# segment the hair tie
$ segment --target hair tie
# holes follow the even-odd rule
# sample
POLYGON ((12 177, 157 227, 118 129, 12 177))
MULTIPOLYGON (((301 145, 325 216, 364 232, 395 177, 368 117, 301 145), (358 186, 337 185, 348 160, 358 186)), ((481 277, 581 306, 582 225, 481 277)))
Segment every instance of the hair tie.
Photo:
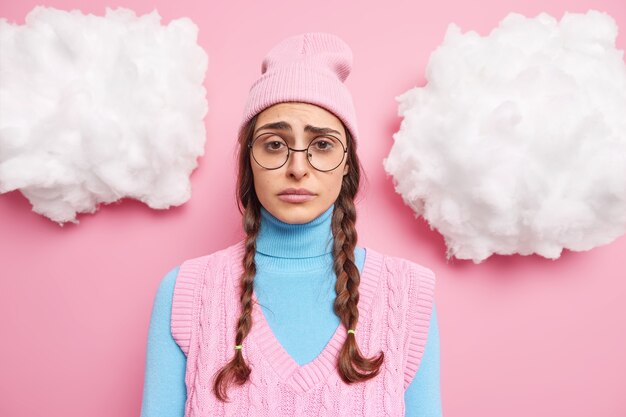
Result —
POLYGON ((235 350, 241 350, 243 345, 236 345, 235 348, 235 350))
POLYGON ((346 332, 349 333, 355 334, 355 330, 351 329, 350 329, 346 332))

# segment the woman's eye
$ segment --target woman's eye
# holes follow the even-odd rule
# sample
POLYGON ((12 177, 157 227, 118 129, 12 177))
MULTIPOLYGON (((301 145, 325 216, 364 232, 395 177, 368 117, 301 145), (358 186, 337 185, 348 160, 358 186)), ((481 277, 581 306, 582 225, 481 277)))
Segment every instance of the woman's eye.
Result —
POLYGON ((317 150, 322 150, 324 151, 332 149, 333 145, 330 141, 326 140, 319 140, 315 142, 314 145, 317 150))
POLYGON ((278 150, 282 149, 281 148, 284 144, 280 141, 271 141, 266 144, 266 148, 269 150, 274 150, 272 151, 278 150))

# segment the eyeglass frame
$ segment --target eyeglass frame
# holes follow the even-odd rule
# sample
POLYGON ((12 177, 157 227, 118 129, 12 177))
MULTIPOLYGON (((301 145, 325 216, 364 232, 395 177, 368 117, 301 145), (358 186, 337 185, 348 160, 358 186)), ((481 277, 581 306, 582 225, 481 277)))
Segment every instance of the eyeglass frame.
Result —
MULTIPOLYGON (((329 135, 320 135, 315 137, 311 139, 307 148, 301 149, 296 149, 289 147, 286 140, 279 134, 275 133, 271 133, 272 134, 280 137, 286 145, 288 150, 286 159, 281 165, 275 168, 268 168, 263 165, 256 159, 252 150, 253 144, 260 138, 264 135, 271 134, 269 132, 260 134, 260 135, 255 138, 247 145, 250 150, 250 154, 257 164, 263 168, 269 170, 274 170, 279 169, 285 165, 289 160, 290 155, 291 155, 290 151, 297 152, 303 152, 307 151, 315 139, 322 137, 326 137, 329 135)), ((343 154, 341 160, 336 167, 328 170, 321 170, 314 166, 310 159, 307 152, 306 158, 310 166, 316 170, 320 172, 328 172, 332 171, 336 169, 342 164, 346 157, 347 151, 348 153, 347 145, 344 146, 343 142, 337 138, 336 138, 341 145, 343 149, 343 154)))

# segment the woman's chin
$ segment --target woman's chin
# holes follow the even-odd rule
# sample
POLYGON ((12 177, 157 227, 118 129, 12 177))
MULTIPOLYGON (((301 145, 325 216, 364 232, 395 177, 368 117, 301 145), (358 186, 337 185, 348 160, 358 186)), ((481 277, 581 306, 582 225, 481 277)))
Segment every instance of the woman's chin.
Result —
POLYGON ((304 203, 294 203, 282 202, 273 210, 268 210, 273 215, 284 223, 295 224, 303 224, 311 221, 318 217, 322 212, 316 205, 304 203))

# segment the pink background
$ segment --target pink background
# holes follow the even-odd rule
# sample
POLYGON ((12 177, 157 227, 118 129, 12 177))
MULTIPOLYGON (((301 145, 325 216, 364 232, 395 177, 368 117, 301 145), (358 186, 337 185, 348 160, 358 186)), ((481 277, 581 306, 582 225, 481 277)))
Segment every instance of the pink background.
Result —
MULTIPOLYGON (((485 35, 511 10, 533 17, 543 10, 560 19, 564 11, 585 12, 589 7, 610 13, 622 29, 617 41, 619 49, 626 49, 626 4, 621 0, 607 1, 504 1, 400 1, 344 3, 325 1, 206 2, 176 1, 106 1, 48 1, 45 5, 103 15, 105 6, 133 8, 139 15, 157 9, 165 22, 187 15, 199 26, 199 42, 209 54, 207 136, 206 153, 192 177, 193 197, 185 206, 159 212, 131 199, 101 208, 95 215, 79 215, 80 224, 62 227, 31 211, 30 203, 17 191, 0 196, 0 415, 9 417, 136 416, 140 413, 148 327, 154 294, 163 275, 185 259, 206 254, 235 242, 241 237, 240 216, 234 200, 234 137, 249 87, 259 73, 262 56, 283 37, 307 31, 328 31, 338 34, 353 47, 355 62, 348 84, 355 99, 361 135, 361 156, 369 181, 363 198, 358 205, 360 244, 424 264, 438 273, 436 296, 441 337, 441 391, 445 417, 591 416, 626 417, 626 237, 586 253, 567 252, 556 262, 536 256, 494 256, 479 266, 467 261, 446 261, 443 238, 407 208, 384 173, 382 161, 392 147, 392 136, 401 126, 394 97, 417 85, 424 85, 424 71, 430 53, 439 45, 450 22, 485 35)), ((35 1, 1 2, 0 15, 21 24, 35 1)))

